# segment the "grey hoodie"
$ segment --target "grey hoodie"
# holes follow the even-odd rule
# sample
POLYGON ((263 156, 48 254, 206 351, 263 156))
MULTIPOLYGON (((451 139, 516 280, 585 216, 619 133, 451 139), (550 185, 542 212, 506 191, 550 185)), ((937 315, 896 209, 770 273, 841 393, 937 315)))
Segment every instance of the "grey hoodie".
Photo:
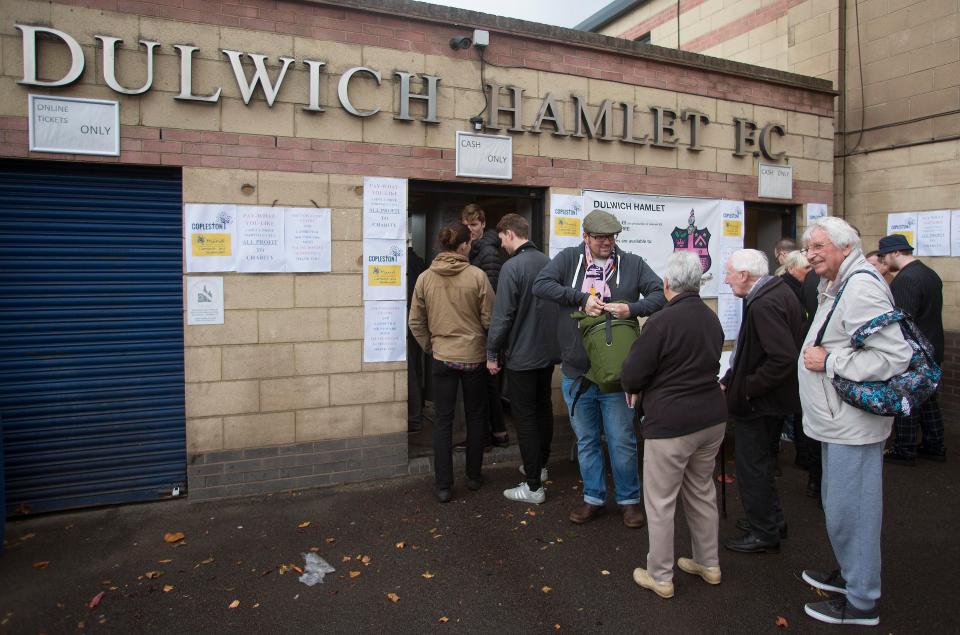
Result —
MULTIPOLYGON (((590 363, 583 345, 578 322, 569 317, 569 313, 582 309, 589 295, 581 289, 586 269, 585 254, 585 244, 581 243, 578 247, 567 248, 558 253, 541 272, 534 281, 533 292, 537 297, 556 302, 560 308, 557 332, 561 350, 563 374, 572 379, 576 379, 590 370, 590 363)), ((616 259, 616 269, 608 282, 612 300, 627 301, 632 317, 647 317, 664 307, 666 302, 660 277, 648 266, 644 259, 639 256, 616 247, 610 257, 616 259)))

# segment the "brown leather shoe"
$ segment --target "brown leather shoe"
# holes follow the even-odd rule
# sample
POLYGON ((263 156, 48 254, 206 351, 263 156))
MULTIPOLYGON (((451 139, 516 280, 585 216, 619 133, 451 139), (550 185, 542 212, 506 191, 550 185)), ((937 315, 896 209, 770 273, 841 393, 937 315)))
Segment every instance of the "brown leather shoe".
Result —
POLYGON ((645 518, 640 504, 621 505, 623 521, 624 525, 629 528, 642 528, 645 524, 645 518))
POLYGON ((606 512, 606 507, 603 505, 598 506, 583 502, 569 513, 569 520, 574 523, 579 524, 584 524, 598 517, 606 512))

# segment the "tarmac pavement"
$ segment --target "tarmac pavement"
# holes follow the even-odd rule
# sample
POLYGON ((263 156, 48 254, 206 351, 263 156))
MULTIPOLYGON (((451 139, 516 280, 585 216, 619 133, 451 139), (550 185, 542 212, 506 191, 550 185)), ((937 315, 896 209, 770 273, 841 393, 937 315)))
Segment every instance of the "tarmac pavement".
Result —
MULTIPOLYGON (((432 477, 414 477, 287 494, 202 503, 183 500, 41 516, 7 522, 5 553, 0 554, 0 633, 408 633, 428 631, 539 633, 568 632, 737 633, 858 631, 859 627, 822 625, 803 614, 803 603, 820 599, 799 577, 803 568, 834 568, 818 503, 803 494, 807 476, 792 464, 793 448, 787 444, 781 458, 780 494, 790 527, 780 554, 747 555, 721 550, 722 584, 713 586, 678 570, 675 575, 676 597, 666 601, 635 585, 631 570, 646 563, 647 531, 625 528, 613 504, 606 516, 581 527, 568 522, 567 513, 582 497, 576 466, 560 456, 551 467, 547 502, 539 507, 505 500, 500 492, 520 481, 516 463, 484 466, 485 484, 479 492, 469 492, 458 474, 454 502, 440 506, 432 495, 432 477), (311 548, 336 569, 322 583, 308 588, 290 565, 302 566, 311 548), (184 540, 167 544, 165 533, 183 532, 184 540)), ((960 633, 960 604, 953 577, 960 563, 958 496, 960 477, 960 453, 953 452, 946 464, 918 461, 917 467, 885 466, 884 560, 880 626, 873 633, 960 633)), ((733 522, 742 515, 735 485, 728 486, 728 519, 721 519, 721 540, 738 535, 733 522)), ((676 556, 689 556, 689 536, 681 517, 676 534, 676 556)), ((948 448, 960 448, 960 434, 948 423, 948 448)))

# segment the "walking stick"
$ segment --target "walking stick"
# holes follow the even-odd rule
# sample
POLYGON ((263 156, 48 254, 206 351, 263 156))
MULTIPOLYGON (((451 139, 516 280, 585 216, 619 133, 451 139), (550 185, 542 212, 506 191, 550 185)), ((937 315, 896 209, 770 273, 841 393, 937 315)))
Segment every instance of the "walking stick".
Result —
POLYGON ((720 470, 721 492, 721 510, 722 516, 725 520, 727 518, 726 497, 726 485, 725 458, 725 449, 726 431, 720 447, 720 470))

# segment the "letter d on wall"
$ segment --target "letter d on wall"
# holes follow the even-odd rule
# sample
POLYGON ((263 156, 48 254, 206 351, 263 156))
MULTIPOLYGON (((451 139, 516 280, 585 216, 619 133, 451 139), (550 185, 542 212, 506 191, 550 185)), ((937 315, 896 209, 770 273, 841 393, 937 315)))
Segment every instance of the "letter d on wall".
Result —
POLYGON ((84 55, 79 43, 72 37, 66 33, 52 28, 16 24, 15 27, 23 33, 22 38, 23 78, 16 83, 21 84, 46 87, 66 86, 75 82, 82 76, 84 68, 84 55), (40 81, 37 77, 37 32, 53 35, 63 41, 69 49, 71 57, 71 67, 65 76, 57 81, 40 81))

